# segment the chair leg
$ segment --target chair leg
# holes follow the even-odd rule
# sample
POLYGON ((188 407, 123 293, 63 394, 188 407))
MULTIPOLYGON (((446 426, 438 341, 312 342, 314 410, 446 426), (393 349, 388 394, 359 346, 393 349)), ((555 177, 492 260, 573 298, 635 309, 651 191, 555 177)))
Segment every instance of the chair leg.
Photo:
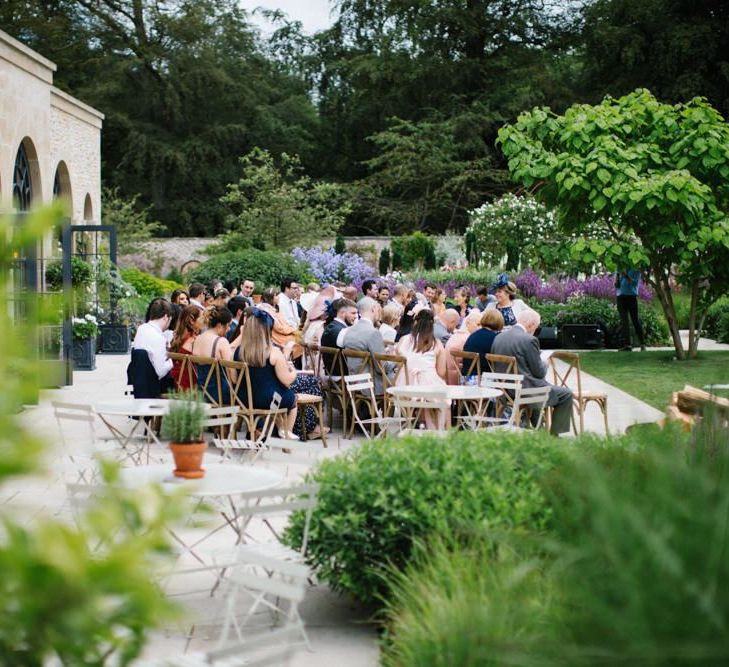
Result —
POLYGON ((323 417, 323 403, 320 402, 315 404, 317 415, 319 421, 320 435, 322 442, 323 447, 326 448, 328 447, 326 439, 325 427, 323 417))
POLYGON ((579 408, 579 418, 580 428, 579 432, 581 435, 584 431, 584 414, 586 406, 586 403, 581 400, 578 402, 579 408))
POLYGON ((605 432, 606 436, 610 435, 609 434, 608 421, 607 400, 607 396, 600 402, 600 406, 602 410, 604 418, 605 432))

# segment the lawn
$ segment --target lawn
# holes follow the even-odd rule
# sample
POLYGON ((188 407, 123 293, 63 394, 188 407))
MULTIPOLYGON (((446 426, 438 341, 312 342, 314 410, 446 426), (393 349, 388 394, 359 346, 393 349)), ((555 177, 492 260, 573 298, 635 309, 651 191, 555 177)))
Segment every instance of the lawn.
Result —
MULTIPOLYGON (((607 351, 581 352, 581 366, 583 370, 637 397, 661 411, 669 404, 671 393, 683 388, 686 383, 701 388, 710 383, 729 384, 729 351, 712 351, 700 352, 696 359, 687 361, 674 361, 673 352, 663 351, 633 352, 629 353, 607 351)), ((724 396, 728 392, 717 392, 724 396)))

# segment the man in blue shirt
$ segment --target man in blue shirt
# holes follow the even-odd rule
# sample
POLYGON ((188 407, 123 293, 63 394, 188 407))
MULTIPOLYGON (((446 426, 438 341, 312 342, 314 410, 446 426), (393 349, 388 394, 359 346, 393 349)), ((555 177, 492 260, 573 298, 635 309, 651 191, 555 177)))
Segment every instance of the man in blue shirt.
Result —
POLYGON ((638 315, 638 293, 640 281, 640 272, 635 269, 623 269, 616 272, 615 285, 617 293, 617 307, 621 321, 621 330, 622 344, 621 351, 632 351, 632 346, 629 322, 629 316, 633 323, 633 326, 640 342, 641 351, 646 351, 644 331, 638 315))

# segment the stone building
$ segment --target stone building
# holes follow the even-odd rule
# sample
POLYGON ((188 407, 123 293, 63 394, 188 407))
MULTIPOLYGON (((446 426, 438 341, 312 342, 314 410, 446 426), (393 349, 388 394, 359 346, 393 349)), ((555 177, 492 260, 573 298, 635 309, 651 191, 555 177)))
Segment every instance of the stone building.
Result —
MULTIPOLYGON (((23 212, 59 197, 67 201, 72 224, 100 223, 101 203, 100 158, 100 134, 104 115, 52 85, 56 65, 0 30, 0 214, 23 212)), ((54 251, 50 237, 40 250, 42 256, 54 251)))

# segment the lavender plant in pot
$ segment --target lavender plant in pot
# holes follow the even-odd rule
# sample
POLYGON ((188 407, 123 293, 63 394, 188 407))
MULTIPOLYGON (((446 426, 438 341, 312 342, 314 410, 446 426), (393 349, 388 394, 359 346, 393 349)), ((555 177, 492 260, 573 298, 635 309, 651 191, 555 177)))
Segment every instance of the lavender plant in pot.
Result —
POLYGON ((196 479, 204 476, 205 472, 201 465, 207 445, 203 437, 203 431, 206 414, 205 405, 197 391, 190 391, 177 393, 170 402, 169 410, 163 419, 162 426, 162 436, 170 440, 169 448, 172 452, 175 463, 174 475, 180 477, 188 479, 196 479))

